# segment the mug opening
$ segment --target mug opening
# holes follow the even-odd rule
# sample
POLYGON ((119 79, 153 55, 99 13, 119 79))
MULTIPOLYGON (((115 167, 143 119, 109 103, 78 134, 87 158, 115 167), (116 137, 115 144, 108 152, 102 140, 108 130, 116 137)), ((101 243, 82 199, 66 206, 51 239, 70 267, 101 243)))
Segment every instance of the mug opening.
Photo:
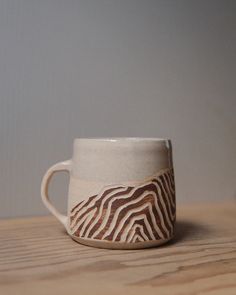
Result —
POLYGON ((146 142, 144 141, 153 142, 165 142, 171 140, 167 138, 166 138, 144 137, 90 137, 86 138, 75 138, 75 141, 90 141, 115 142, 129 142, 127 141, 134 142, 146 142))

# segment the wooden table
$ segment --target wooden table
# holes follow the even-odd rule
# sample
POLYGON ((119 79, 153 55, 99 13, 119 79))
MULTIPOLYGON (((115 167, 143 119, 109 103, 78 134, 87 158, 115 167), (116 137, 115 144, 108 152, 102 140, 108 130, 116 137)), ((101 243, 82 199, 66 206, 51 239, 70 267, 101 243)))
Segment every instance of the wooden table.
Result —
POLYGON ((143 250, 107 250, 88 247, 76 243, 66 234, 60 224, 52 217, 40 217, 6 220, 0 220, 0 295, 12 294, 16 295, 27 294, 35 295, 40 294, 79 294, 83 295, 90 294, 153 294, 157 295, 164 294, 172 295, 177 294, 186 295, 205 294, 211 295, 216 294, 236 294, 236 203, 223 204, 187 205, 178 207, 176 238, 171 242, 162 247, 143 250))

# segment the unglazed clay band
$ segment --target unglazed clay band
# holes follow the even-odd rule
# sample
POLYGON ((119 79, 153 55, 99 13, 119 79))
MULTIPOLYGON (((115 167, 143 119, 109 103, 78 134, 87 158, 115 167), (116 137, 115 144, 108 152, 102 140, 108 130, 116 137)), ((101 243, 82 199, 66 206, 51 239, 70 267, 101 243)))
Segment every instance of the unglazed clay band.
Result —
POLYGON ((72 208, 70 212, 70 233, 74 239, 80 240, 85 239, 87 244, 92 241, 100 241, 125 244, 155 241, 158 245, 162 241, 167 241, 173 236, 175 219, 175 195, 174 176, 173 169, 169 168, 158 173, 152 179, 141 184, 132 186, 120 185, 113 185, 104 187, 98 194, 89 197, 72 208))

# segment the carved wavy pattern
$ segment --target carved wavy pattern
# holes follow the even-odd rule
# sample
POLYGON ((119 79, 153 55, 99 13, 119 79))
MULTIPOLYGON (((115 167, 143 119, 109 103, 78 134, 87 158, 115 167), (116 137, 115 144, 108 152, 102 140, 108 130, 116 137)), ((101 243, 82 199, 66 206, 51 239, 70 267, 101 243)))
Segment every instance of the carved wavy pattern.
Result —
POLYGON ((70 228, 73 235, 82 238, 88 238, 98 240, 132 243, 170 238, 173 234, 175 219, 175 193, 174 174, 173 169, 168 169, 154 177, 151 180, 140 185, 131 186, 117 185, 104 187, 100 193, 89 198, 79 203, 71 210, 70 217, 70 228))

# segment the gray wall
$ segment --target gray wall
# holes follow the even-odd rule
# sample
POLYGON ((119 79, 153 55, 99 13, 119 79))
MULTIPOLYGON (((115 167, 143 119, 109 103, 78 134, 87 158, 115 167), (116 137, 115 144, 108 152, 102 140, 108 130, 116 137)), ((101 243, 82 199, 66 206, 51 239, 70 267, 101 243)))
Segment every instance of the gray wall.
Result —
MULTIPOLYGON (((73 137, 110 136, 128 136, 169 137, 173 140, 178 202, 223 200, 235 198, 236 194, 236 96, 236 1, 199 0, 193 1, 145 0, 63 0, 38 1, 30 0, 0 0, 0 187, 0 216, 5 217, 48 213, 40 201, 40 183, 42 175, 50 165, 60 160, 71 158, 73 137)), ((60 208, 65 207, 68 176, 59 174, 52 182, 51 189, 52 198, 60 208)))

